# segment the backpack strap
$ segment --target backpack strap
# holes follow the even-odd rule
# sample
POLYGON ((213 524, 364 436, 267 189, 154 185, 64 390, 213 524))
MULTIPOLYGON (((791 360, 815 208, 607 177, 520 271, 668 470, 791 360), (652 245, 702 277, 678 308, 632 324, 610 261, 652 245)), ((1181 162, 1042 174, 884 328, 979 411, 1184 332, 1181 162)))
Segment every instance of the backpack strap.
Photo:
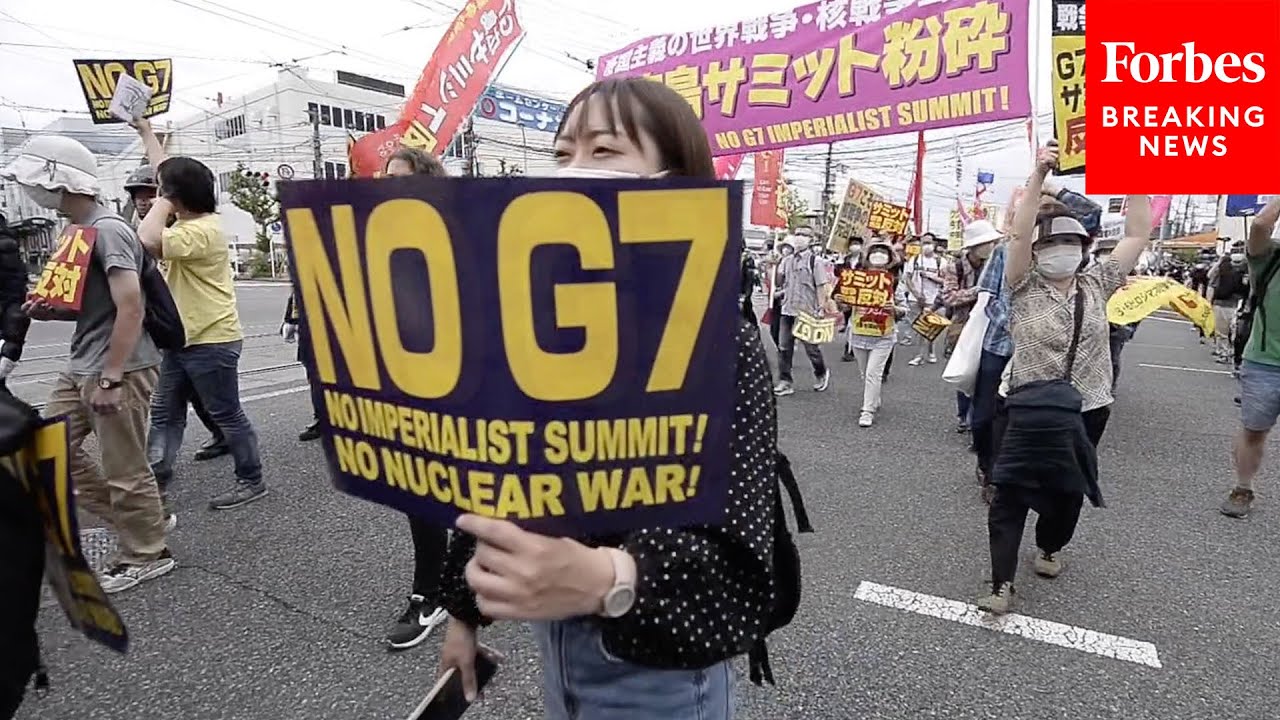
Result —
POLYGON ((776 685, 769 660, 767 645, 764 639, 758 639, 752 646, 748 652, 749 678, 752 683, 758 686, 762 686, 764 681, 772 685, 776 685))
POLYGON ((797 531, 801 533, 813 533, 814 531, 807 514, 797 481, 788 458, 785 454, 778 452, 777 469, 778 479, 790 498, 797 525, 797 531))
POLYGON ((1261 326, 1261 336, 1260 343, 1265 343, 1267 327, 1265 306, 1263 302, 1267 288, 1280 266, 1280 248, 1273 248, 1271 258, 1261 274, 1256 278, 1246 302, 1250 316, 1255 312, 1260 312, 1262 321, 1261 326))

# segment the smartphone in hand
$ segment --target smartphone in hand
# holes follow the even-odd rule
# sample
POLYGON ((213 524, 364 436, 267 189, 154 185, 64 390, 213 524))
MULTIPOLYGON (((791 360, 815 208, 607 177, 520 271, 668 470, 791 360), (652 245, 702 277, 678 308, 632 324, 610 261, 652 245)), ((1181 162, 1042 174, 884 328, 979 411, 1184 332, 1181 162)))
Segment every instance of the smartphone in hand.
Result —
MULTIPOLYGON (((406 720, 459 720, 471 704, 466 700, 461 675, 456 668, 450 668, 437 682, 425 698, 410 715, 406 720)), ((476 653, 475 668, 478 692, 482 693, 497 671, 498 665, 503 659, 502 655, 496 651, 481 645, 476 653)))

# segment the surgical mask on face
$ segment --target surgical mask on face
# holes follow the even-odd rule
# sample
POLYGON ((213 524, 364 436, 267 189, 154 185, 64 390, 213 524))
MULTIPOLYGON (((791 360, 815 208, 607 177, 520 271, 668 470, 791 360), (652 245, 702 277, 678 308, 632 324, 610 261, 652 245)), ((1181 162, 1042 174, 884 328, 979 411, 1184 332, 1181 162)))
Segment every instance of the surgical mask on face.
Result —
POLYGON ((856 258, 861 254, 862 248, 860 245, 855 245, 850 246, 849 253, 851 258, 856 258))
POLYGON ((667 174, 665 170, 652 175, 645 175, 629 171, 598 168, 569 166, 556 168, 553 177, 562 178, 601 179, 639 179, 663 177, 667 174))
POLYGON ((1068 277, 1075 273, 1079 267, 1082 257, 1081 249, 1077 246, 1067 245, 1054 245, 1036 252, 1036 266, 1044 276, 1053 279, 1059 279, 1068 277))
POLYGON ((1244 263, 1246 259, 1246 255, 1243 253, 1232 253, 1230 256, 1230 261, 1236 264, 1240 264, 1244 263))
POLYGON ((868 255, 868 263, 873 266, 882 267, 888 264, 889 260, 888 254, 883 252, 873 252, 868 255))
POLYGON ((51 210, 59 210, 62 204, 63 194, 63 190, 51 190, 37 186, 32 186, 22 185, 23 189, 29 198, 40 207, 51 210))
POLYGON ((921 246, 921 251, 923 255, 929 256, 934 254, 935 250, 935 246, 930 244, 925 244, 921 246))

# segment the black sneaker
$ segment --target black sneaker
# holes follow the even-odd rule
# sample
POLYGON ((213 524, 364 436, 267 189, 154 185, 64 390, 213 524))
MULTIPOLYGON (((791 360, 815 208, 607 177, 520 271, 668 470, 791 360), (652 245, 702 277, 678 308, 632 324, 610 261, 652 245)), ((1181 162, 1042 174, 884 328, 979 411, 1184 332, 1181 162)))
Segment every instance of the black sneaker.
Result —
POLYGON ((401 650, 411 648, 419 644, 430 634, 433 629, 447 620, 449 614, 442 608, 435 608, 429 612, 425 597, 413 593, 409 598, 408 606, 399 619, 387 633, 386 639, 391 650, 401 650))
POLYGON ((237 481, 234 487, 230 490, 214 497, 210 500, 209 507, 213 510, 221 510, 232 509, 246 504, 263 497, 268 493, 265 484, 261 481, 254 483, 249 483, 237 481))
POLYGON ((320 433, 317 420, 304 429, 298 436, 299 441, 304 442, 313 441, 320 438, 320 433))
POLYGON ((194 461, 205 461, 229 454, 230 450, 224 439, 217 437, 211 437, 205 441, 194 455, 194 461))

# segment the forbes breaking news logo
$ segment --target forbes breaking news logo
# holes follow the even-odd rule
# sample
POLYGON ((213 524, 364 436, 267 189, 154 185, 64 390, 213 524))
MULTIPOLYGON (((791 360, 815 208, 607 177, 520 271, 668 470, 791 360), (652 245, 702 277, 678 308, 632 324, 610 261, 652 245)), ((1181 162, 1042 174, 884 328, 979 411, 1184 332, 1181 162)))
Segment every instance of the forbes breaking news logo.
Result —
POLYGON ((1158 4, 1125 0, 1095 3, 1086 37, 1086 61, 1102 71, 1087 77, 1087 171, 1085 177, 1089 192, 1222 193, 1280 189, 1280 176, 1268 171, 1280 158, 1279 124, 1266 120, 1277 112, 1278 89, 1272 73, 1268 74, 1268 57, 1280 53, 1274 28, 1280 23, 1280 4, 1272 0, 1217 0, 1210 2, 1175 0, 1158 4), (1259 31, 1270 22, 1271 32, 1259 31))

